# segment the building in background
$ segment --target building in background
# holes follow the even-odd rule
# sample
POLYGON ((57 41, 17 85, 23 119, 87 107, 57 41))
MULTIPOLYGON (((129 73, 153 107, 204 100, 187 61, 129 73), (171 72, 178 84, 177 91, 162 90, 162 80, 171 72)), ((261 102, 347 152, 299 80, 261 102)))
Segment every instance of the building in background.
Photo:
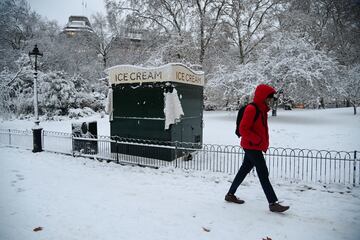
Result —
POLYGON ((63 33, 67 35, 68 37, 72 37, 78 34, 93 34, 94 32, 89 21, 87 17, 83 16, 70 16, 69 19, 68 23, 67 23, 62 32, 63 33))

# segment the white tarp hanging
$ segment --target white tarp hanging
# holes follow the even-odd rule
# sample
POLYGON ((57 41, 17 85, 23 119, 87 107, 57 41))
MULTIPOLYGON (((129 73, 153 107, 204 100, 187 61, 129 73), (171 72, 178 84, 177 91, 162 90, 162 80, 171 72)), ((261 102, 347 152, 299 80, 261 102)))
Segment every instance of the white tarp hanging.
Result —
POLYGON ((176 120, 179 120, 184 113, 181 104, 180 100, 177 93, 176 89, 174 88, 172 92, 164 92, 164 101, 165 105, 164 109, 165 119, 165 129, 169 129, 170 125, 176 123, 176 120))
POLYGON ((109 88, 107 98, 107 102, 105 110, 109 115, 109 119, 110 121, 113 120, 113 92, 112 88, 109 88))

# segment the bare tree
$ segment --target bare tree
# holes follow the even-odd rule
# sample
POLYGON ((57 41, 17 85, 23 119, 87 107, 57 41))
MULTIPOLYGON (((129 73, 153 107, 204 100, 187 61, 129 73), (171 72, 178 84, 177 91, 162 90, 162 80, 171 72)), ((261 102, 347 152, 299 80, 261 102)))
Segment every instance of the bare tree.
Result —
POLYGON ((357 108, 360 104, 360 83, 359 85, 360 79, 360 64, 355 64, 352 66, 347 67, 343 69, 342 68, 343 73, 341 77, 341 78, 338 79, 338 82, 336 86, 336 89, 340 95, 344 97, 349 104, 353 107, 353 112, 355 116, 357 113, 357 108))
POLYGON ((297 32, 310 42, 317 46, 317 50, 322 49, 327 51, 332 54, 334 53, 341 64, 347 65, 351 65, 355 62, 359 62, 360 46, 358 39, 360 38, 360 2, 352 0, 337 0, 301 1, 291 0, 289 3, 288 11, 284 12, 281 18, 281 28, 290 31, 297 32))
POLYGON ((188 21, 187 20, 188 14, 189 0, 131 0, 132 6, 131 10, 133 14, 137 17, 142 18, 150 23, 155 24, 163 30, 169 35, 177 34, 180 38, 186 30, 188 21))
POLYGON ((116 38, 116 33, 110 31, 108 22, 106 17, 99 13, 97 13, 92 16, 92 27, 95 33, 92 37, 89 42, 90 45, 94 47, 94 48, 99 57, 100 55, 103 63, 103 66, 104 70, 107 66, 107 63, 109 56, 108 56, 114 42, 116 38))
POLYGON ((31 39, 33 36, 33 29, 36 25, 35 23, 39 21, 39 15, 34 12, 31 12, 29 4, 24 0, 6 0, 0 2, 0 30, 1 34, 0 37, 0 41, 4 44, 10 45, 13 49, 20 50, 24 48, 27 40, 31 39))
MULTIPOLYGON (((213 39, 222 17, 223 16, 226 3, 226 0, 130 0, 127 5, 125 1, 121 5, 111 0, 107 0, 106 2, 109 7, 123 11, 128 11, 130 15, 134 18, 143 20, 143 25, 154 31, 163 32, 168 38, 173 40, 175 39, 178 45, 183 45, 185 41, 189 41, 189 31, 196 37, 198 44, 198 48, 199 54, 198 63, 203 64, 205 55, 211 41, 213 39)), ((184 58, 180 52, 178 56, 180 60, 184 58)))
POLYGON ((168 36, 175 34, 182 36, 187 27, 187 23, 189 0, 132 0, 120 2, 113 0, 105 0, 109 21, 118 25, 118 26, 124 23, 130 16, 138 21, 142 21, 142 24, 154 29, 165 32, 168 36))
POLYGON ((204 60, 208 47, 212 40, 221 20, 224 15, 224 11, 226 6, 226 0, 192 0, 193 4, 195 5, 194 12, 197 18, 193 23, 194 28, 195 28, 194 32, 199 42, 199 64, 203 65, 204 60))
POLYGON ((240 65, 246 63, 246 59, 253 50, 270 34, 275 30, 276 20, 273 16, 279 1, 275 0, 230 0, 228 8, 226 10, 226 16, 227 16, 225 24, 229 26, 228 31, 230 31, 229 35, 233 44, 237 47, 239 60, 240 65))

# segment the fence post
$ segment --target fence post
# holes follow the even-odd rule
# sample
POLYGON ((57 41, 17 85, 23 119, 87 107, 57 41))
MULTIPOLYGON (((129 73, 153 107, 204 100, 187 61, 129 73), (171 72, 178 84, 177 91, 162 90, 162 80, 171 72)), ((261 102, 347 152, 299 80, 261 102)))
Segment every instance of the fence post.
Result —
POLYGON ((119 160, 118 151, 119 153, 118 148, 118 143, 117 139, 115 139, 116 143, 115 141, 116 147, 116 163, 119 164, 119 160))
POLYGON ((74 145, 74 133, 72 133, 71 136, 71 143, 72 147, 71 151, 73 158, 75 156, 74 145))
POLYGON ((357 152, 355 149, 354 154, 354 158, 353 173, 353 185, 355 188, 356 184, 356 171, 357 157, 357 152))
POLYGON ((8 129, 9 135, 9 146, 11 146, 11 131, 12 130, 8 129))
POLYGON ((45 133, 44 135, 45 131, 41 131, 41 136, 42 134, 41 139, 42 148, 44 151, 44 141, 45 133))
POLYGON ((177 161, 178 163, 177 156, 177 151, 178 145, 177 147, 178 142, 176 140, 175 143, 175 168, 177 168, 177 161))

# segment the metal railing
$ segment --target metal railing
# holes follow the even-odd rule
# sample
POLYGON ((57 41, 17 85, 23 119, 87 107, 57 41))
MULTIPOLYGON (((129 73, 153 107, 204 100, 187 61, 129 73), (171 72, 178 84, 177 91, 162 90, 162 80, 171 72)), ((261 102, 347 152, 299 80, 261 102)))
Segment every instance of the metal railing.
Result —
MULTIPOLYGON (((43 131, 43 150, 48 151, 94 158, 124 164, 147 166, 156 168, 166 166, 203 171, 219 172, 231 174, 236 174, 241 165, 244 154, 243 149, 238 146, 229 146, 209 144, 202 144, 175 142, 164 142, 103 136, 96 138, 86 138, 78 136, 74 136, 70 133, 43 131)), ((358 152, 334 151, 284 148, 269 148, 265 156, 269 170, 270 177, 276 179, 297 180, 318 183, 336 183, 356 186, 360 185, 360 160, 358 152)), ((9 146, 32 149, 32 132, 6 129, 0 129, 0 144, 9 146)), ((255 170, 251 173, 256 175, 255 170)))
POLYGON ((33 135, 32 131, 28 130, 24 130, 4 129, 0 129, 0 144, 1 144, 9 146, 26 148, 27 149, 31 149, 33 146, 33 135))

